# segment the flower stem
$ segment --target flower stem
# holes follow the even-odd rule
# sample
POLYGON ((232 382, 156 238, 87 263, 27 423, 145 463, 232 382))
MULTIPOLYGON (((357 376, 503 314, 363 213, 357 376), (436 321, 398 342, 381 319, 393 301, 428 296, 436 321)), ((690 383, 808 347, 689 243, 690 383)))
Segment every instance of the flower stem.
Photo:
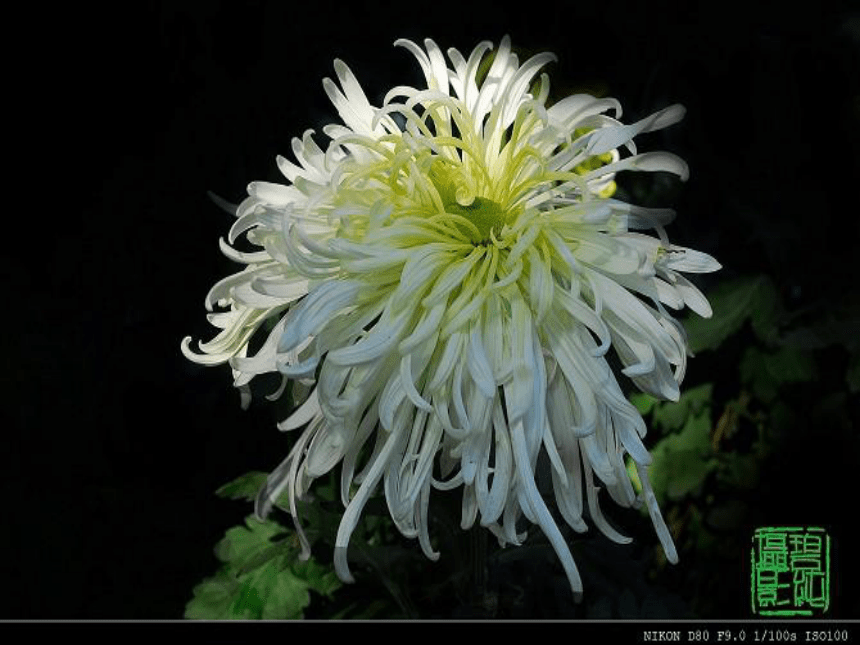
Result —
POLYGON ((476 613, 476 617, 492 618, 494 614, 492 598, 488 595, 487 582, 487 572, 488 538, 487 531, 475 526, 470 533, 470 556, 473 572, 470 599, 471 610, 476 613))

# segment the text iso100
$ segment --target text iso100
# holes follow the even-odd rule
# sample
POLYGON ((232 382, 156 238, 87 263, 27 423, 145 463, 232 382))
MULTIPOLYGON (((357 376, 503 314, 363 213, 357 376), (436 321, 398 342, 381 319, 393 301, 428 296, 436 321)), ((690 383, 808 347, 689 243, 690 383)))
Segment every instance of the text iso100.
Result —
POLYGON ((853 642, 847 629, 820 629, 816 630, 805 630, 804 634, 806 642, 838 642, 842 643, 853 642))

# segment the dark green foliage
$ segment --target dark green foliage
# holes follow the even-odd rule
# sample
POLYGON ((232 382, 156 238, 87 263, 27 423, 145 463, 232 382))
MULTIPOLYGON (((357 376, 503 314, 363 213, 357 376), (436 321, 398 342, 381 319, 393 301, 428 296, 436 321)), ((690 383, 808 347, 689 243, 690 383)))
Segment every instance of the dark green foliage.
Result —
POLYGON ((821 471, 827 473, 826 463, 814 456, 824 453, 827 459, 842 460, 843 454, 828 454, 828 442, 847 447, 852 441, 851 412, 847 393, 860 390, 858 367, 858 307, 851 301, 814 305, 797 312, 786 308, 772 281, 763 275, 729 281, 707 293, 715 315, 710 319, 693 318, 685 322, 691 349, 700 353, 696 361, 707 361, 713 381, 687 388, 677 403, 661 402, 640 393, 630 398, 648 421, 653 459, 649 472, 656 495, 679 548, 681 562, 695 560, 696 568, 680 574, 685 594, 693 599, 695 613, 706 618, 717 607, 730 606, 742 583, 714 587, 713 580, 725 578, 725 571, 744 572, 738 557, 746 551, 752 528, 769 521, 809 522, 818 511, 798 503, 798 492, 821 471), (800 472, 786 470, 796 451, 807 451, 809 467, 800 472))
POLYGON ((766 275, 742 278, 722 283, 707 294, 714 313, 709 320, 692 315, 684 323, 688 338, 689 348, 694 354, 706 350, 716 349, 725 339, 738 332, 746 321, 750 320, 756 335, 763 340, 770 341, 774 338, 776 323, 782 312, 773 282, 766 275))
POLYGON ((808 381, 815 377, 815 363, 810 352, 790 347, 783 347, 772 352, 767 352, 755 347, 751 347, 745 352, 740 365, 740 375, 743 384, 749 388, 754 396, 763 402, 768 403, 772 402, 777 396, 780 386, 787 383, 808 381))
POLYGON ((237 500, 241 500, 254 501, 260 489, 265 482, 267 477, 266 473, 258 471, 253 471, 243 475, 219 488, 215 493, 220 497, 237 500))
POLYGON ((662 428, 668 433, 652 450, 653 461, 649 469, 649 475, 659 502, 664 503, 667 497, 673 500, 680 499, 700 488, 708 474, 714 470, 718 464, 711 447, 710 437, 711 425, 710 400, 712 388, 709 383, 691 390, 682 396, 678 403, 673 405, 659 404, 655 407, 653 415, 654 424, 662 428))

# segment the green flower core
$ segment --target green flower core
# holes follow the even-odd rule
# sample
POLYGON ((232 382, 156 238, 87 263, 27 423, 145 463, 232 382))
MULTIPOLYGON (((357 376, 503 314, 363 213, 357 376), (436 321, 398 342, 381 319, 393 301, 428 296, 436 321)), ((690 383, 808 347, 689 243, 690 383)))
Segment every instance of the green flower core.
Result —
POLYGON ((429 174, 431 181, 439 196, 445 213, 452 216, 453 224, 476 244, 489 243, 493 237, 498 237, 506 221, 507 213, 500 204, 490 199, 475 194, 475 190, 464 173, 459 169, 443 162, 437 160, 432 166, 429 174))
POLYGON ((505 213, 499 204, 488 199, 476 196, 470 205, 463 206, 455 202, 453 203, 445 204, 446 212, 462 216, 469 220, 478 230, 478 236, 474 231, 468 230, 472 241, 477 244, 485 243, 491 241, 491 232, 497 237, 505 221, 505 213))

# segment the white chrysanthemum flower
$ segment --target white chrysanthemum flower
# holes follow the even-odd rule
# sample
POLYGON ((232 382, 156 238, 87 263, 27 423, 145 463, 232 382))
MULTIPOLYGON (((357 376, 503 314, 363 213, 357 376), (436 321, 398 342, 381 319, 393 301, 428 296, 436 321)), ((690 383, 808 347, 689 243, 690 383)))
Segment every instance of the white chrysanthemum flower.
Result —
POLYGON ((276 161, 289 184, 252 183, 222 250, 246 269, 217 283, 206 297, 212 323, 223 331, 194 353, 185 338, 181 350, 192 360, 206 364, 229 363, 245 399, 249 381, 257 374, 280 371, 285 382, 294 378, 297 409, 278 426, 282 431, 304 428, 286 458, 271 474, 256 503, 259 517, 286 491, 307 554, 295 506, 315 480, 341 463, 341 498, 346 507, 336 539, 335 564, 341 579, 351 580, 345 551, 362 509, 381 481, 393 521, 405 536, 417 537, 425 554, 435 560, 426 516, 432 490, 463 487, 462 528, 481 522, 503 543, 522 543, 516 526, 522 515, 541 528, 558 554, 575 592, 582 587, 571 553, 534 479, 539 453, 548 456, 557 511, 575 531, 586 531, 585 513, 612 541, 629 542, 604 520, 599 505, 599 481, 618 505, 631 506, 644 500, 669 561, 678 558, 647 478, 650 456, 642 442, 647 428, 635 407, 625 398, 606 357, 613 348, 635 386, 660 398, 677 400, 688 354, 683 329, 666 310, 688 306, 703 317, 712 314, 705 297, 678 272, 710 272, 720 267, 711 256, 668 243, 663 227, 675 213, 639 207, 613 199, 615 174, 622 170, 665 171, 687 178, 687 164, 668 152, 637 153, 633 136, 675 124, 685 109, 675 104, 631 125, 622 125, 618 101, 578 94, 548 106, 549 81, 545 74, 533 85, 538 70, 555 57, 544 52, 521 64, 504 38, 481 82, 479 68, 492 43, 482 42, 467 58, 449 48, 450 69, 436 43, 425 40, 426 51, 406 39, 395 42, 418 58, 428 88, 394 87, 379 108, 372 107, 350 69, 338 59, 334 64, 340 86, 325 78, 323 85, 344 123, 323 128, 331 143, 319 148, 310 130, 292 142, 297 165, 280 156, 276 161), (260 351, 247 357, 248 340, 267 320, 275 323, 260 351), (626 469, 626 454, 635 462, 643 492, 637 496, 626 469), (229 247, 241 233, 261 250, 249 253, 229 247), (655 229, 658 238, 630 231, 655 229))

